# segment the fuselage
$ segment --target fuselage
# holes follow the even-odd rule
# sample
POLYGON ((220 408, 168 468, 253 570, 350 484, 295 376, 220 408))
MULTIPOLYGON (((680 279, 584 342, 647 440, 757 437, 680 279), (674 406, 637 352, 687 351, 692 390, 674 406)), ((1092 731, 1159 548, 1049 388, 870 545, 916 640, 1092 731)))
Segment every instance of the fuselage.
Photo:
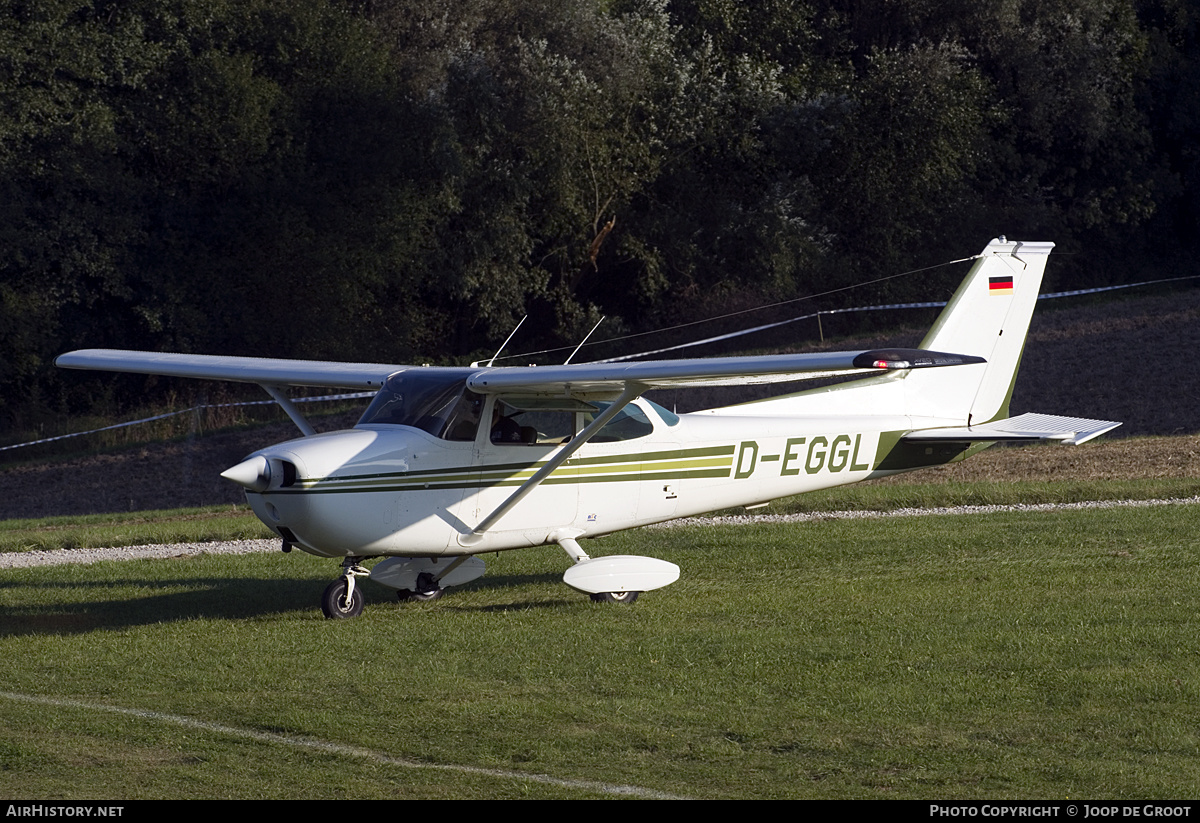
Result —
POLYGON ((462 399, 445 403, 436 423, 409 415, 406 423, 382 422, 388 416, 369 411, 356 428, 290 441, 256 452, 272 466, 268 488, 246 493, 259 518, 293 545, 320 556, 451 556, 515 549, 552 542, 559 533, 581 538, 730 507, 754 505, 784 496, 860 481, 878 473, 892 473, 880 464, 912 422, 904 416, 725 416, 701 413, 676 415, 646 400, 636 400, 484 533, 471 536, 472 530, 577 434, 598 406, 546 398, 478 398, 465 415, 452 412, 468 406, 462 399), (497 441, 496 431, 523 432, 497 441))

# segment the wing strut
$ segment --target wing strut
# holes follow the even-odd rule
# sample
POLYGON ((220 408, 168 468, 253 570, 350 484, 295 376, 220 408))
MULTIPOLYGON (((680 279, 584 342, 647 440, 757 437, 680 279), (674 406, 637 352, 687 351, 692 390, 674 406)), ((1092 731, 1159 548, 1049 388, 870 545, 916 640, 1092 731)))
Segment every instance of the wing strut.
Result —
POLYGON ((552 473, 561 466, 581 447, 586 443, 631 402, 642 394, 647 387, 634 383, 626 383, 624 389, 618 398, 602 412, 541 468, 483 520, 468 534, 459 537, 459 542, 463 545, 468 546, 478 543, 487 531, 509 511, 552 473))
POLYGON ((279 386, 265 383, 258 384, 270 395, 302 432, 306 436, 311 436, 317 433, 295 405, 279 386))

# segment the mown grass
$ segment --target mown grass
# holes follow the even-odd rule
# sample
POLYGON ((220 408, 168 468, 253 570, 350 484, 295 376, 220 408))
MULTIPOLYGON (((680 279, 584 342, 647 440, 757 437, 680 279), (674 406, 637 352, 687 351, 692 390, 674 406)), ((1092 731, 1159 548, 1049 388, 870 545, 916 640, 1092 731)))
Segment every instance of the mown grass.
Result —
POLYGON ((679 563, 682 579, 626 608, 594 604, 558 582, 568 560, 554 547, 497 555, 487 576, 435 603, 399 605, 370 582, 366 614, 354 621, 324 621, 315 604, 337 564, 295 554, 109 563, 5 572, 0 590, 0 794, 11 797, 588 797, 600 793, 486 774, 425 770, 76 706, 19 702, 6 695, 44 696, 178 715, 233 727, 329 741, 429 764, 473 766, 631 785, 691 797, 1047 798, 1180 798, 1200 794, 1200 673, 1197 506, 815 522, 792 526, 696 527, 624 533, 588 543, 592 555, 642 553, 679 563))

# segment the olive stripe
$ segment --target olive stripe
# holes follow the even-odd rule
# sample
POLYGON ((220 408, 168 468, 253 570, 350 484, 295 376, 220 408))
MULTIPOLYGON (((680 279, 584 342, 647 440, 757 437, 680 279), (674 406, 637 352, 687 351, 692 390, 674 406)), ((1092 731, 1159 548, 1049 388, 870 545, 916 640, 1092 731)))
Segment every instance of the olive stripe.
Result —
MULTIPOLYGON (((403 483, 385 484, 380 480, 378 485, 329 487, 325 485, 307 489, 287 488, 261 493, 265 496, 276 495, 311 494, 370 493, 412 491, 438 491, 452 489, 477 489, 501 487, 517 487, 526 481, 519 478, 490 483, 483 483, 478 481, 434 483, 403 483)), ((730 473, 729 467, 707 469, 662 471, 638 474, 579 477, 562 477, 552 476, 543 481, 543 485, 555 485, 606 482, 632 482, 710 478, 728 478, 730 473)))
MULTIPOLYGON (((529 470, 531 474, 546 464, 549 460, 536 460, 532 462, 489 464, 476 467, 458 467, 439 469, 427 469, 402 472, 386 472, 313 478, 306 478, 299 482, 306 483, 365 481, 379 479, 452 476, 472 474, 479 471, 494 472, 529 470)), ((696 458, 733 455, 736 450, 734 445, 688 449, 679 449, 640 453, 626 453, 618 455, 604 455, 569 459, 565 467, 599 464, 628 462, 632 463, 663 460, 686 460, 696 458)))

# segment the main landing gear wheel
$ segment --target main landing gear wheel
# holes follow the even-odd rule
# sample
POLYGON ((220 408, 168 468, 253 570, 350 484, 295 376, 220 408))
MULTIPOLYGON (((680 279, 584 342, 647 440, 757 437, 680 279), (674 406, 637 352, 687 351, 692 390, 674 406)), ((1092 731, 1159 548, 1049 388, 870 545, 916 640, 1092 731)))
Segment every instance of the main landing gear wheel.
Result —
POLYGON ((343 577, 332 582, 325 590, 322 596, 322 610, 326 618, 331 619, 353 618, 359 616, 364 608, 364 598, 362 592, 358 587, 354 587, 351 595, 347 599, 347 579, 343 577))
POLYGON ((629 604, 636 601, 640 592, 634 591, 628 591, 624 592, 610 592, 594 593, 590 595, 590 599, 594 602, 617 603, 624 603, 629 604))
POLYGON ((441 588, 430 573, 424 572, 417 576, 417 590, 405 589, 397 590, 398 599, 402 602, 412 601, 423 602, 431 602, 439 599, 445 594, 445 589, 441 588))

